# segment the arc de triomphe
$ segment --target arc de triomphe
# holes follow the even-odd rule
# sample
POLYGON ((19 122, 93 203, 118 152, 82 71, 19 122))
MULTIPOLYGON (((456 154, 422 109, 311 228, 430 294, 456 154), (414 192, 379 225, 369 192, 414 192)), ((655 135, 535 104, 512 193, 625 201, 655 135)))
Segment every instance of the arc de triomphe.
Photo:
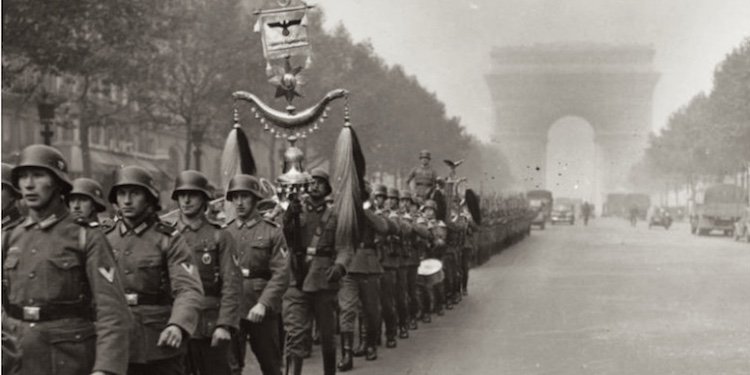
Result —
POLYGON ((631 166, 640 158, 647 143, 651 125, 653 91, 659 75, 652 67, 654 51, 651 47, 577 44, 552 44, 518 47, 498 47, 491 52, 492 72, 486 76, 496 113, 495 141, 505 153, 515 178, 526 189, 545 188, 546 154, 549 127, 557 120, 569 116, 583 118, 593 127, 595 136, 597 181, 598 201, 607 193, 625 188, 631 166))

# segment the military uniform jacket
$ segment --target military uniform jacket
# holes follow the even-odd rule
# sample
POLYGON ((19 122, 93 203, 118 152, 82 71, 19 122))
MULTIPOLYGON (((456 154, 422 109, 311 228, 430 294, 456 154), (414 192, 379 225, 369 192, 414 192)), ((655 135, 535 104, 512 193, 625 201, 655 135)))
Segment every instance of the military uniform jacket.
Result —
POLYGON ((247 221, 242 221, 237 217, 223 226, 234 238, 237 246, 236 253, 236 259, 243 278, 242 295, 240 306, 240 317, 245 318, 252 307, 257 303, 263 304, 266 308, 280 314, 282 297, 289 284, 290 273, 288 250, 281 226, 274 222, 264 219, 257 213, 247 221))
POLYGON ((2 212, 2 231, 9 231, 16 227, 24 221, 24 218, 19 209, 14 205, 12 206, 2 212))
MULTIPOLYGON (((300 233, 289 233, 293 231, 292 216, 288 210, 284 216, 284 226, 288 239, 290 235, 302 235, 301 241, 306 251, 307 272, 302 284, 302 290, 306 292, 313 292, 321 290, 339 290, 339 282, 332 283, 327 281, 327 272, 335 263, 347 268, 352 257, 353 250, 348 246, 336 246, 335 241, 337 222, 337 218, 330 207, 324 202, 317 204, 308 201, 303 207, 303 211, 300 215, 300 223, 301 229, 300 233)), ((296 263, 293 257, 290 262, 291 269, 290 276, 290 285, 296 286, 296 263)))
POLYGON ((432 234, 432 243, 429 252, 428 257, 435 258, 440 258, 444 255, 446 247, 447 229, 446 224, 441 220, 437 220, 433 219, 428 221, 428 228, 432 234))
POLYGON ((411 226, 406 222, 402 220, 398 212, 390 210, 385 215, 389 223, 392 228, 389 234, 385 238, 385 246, 382 247, 381 260, 383 267, 390 269, 402 266, 403 260, 403 256, 405 255, 403 242, 402 242, 406 235, 411 233, 411 226))
POLYGON ((424 220, 420 218, 415 218, 411 213, 406 212, 402 214, 402 221, 408 224, 408 232, 405 236, 404 245, 404 249, 403 264, 406 266, 419 266, 421 258, 420 260, 419 242, 429 242, 431 235, 424 220))
POLYGON ((47 373, 51 367, 54 372, 70 371, 81 365, 76 362, 82 358, 95 355, 93 368, 72 370, 87 373, 99 371, 115 374, 126 374, 128 359, 129 327, 132 321, 123 293, 120 275, 108 243, 101 231, 89 229, 86 225, 75 220, 61 203, 59 208, 48 217, 38 222, 30 217, 3 237, 3 283, 6 289, 3 308, 12 318, 4 319, 13 334, 18 337, 27 359, 24 363, 25 373, 47 373), (64 308, 78 307, 91 313, 82 313, 60 319, 35 322, 31 316, 18 317, 10 310, 24 309, 24 316, 29 307, 39 307, 38 316, 64 308), (95 341, 95 348, 89 343, 95 341))
POLYGON ((437 174, 434 169, 430 166, 425 167, 420 165, 412 169, 408 176, 407 181, 415 180, 415 194, 419 197, 425 198, 427 195, 434 186, 437 179, 437 174))
POLYGON ((241 274, 239 268, 234 261, 236 250, 235 242, 231 235, 218 225, 211 223, 204 217, 200 222, 191 226, 178 219, 174 226, 181 234, 192 253, 203 288, 204 294, 201 306, 201 314, 196 331, 193 337, 197 339, 210 339, 216 327, 223 327, 231 331, 239 328, 239 306, 242 284, 241 274))
POLYGON ((365 220, 363 227, 360 234, 361 238, 360 243, 354 253, 348 270, 347 268, 348 273, 369 274, 379 274, 383 273, 383 268, 380 262, 380 256, 376 247, 376 237, 388 235, 396 229, 389 220, 376 213, 371 209, 364 210, 365 220))
POLYGON ((179 232, 156 217, 151 217, 130 229, 122 219, 106 234, 123 275, 126 298, 134 317, 134 322, 131 333, 131 342, 130 363, 145 363, 150 361, 174 357, 184 352, 188 338, 194 334, 198 323, 203 295, 202 285, 191 253, 179 232), (183 331, 183 343, 180 349, 157 345, 158 339, 161 333, 168 325, 175 325, 183 331))

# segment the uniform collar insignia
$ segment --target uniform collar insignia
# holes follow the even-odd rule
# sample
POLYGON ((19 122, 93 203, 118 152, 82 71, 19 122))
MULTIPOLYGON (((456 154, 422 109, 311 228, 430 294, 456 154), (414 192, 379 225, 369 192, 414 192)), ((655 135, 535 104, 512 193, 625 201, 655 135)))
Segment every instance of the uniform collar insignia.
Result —
POLYGON ((311 211, 320 213, 324 211, 327 207, 325 200, 318 202, 317 203, 309 199, 307 207, 308 211, 311 211))
POLYGON ((138 235, 142 234, 145 230, 149 228, 152 222, 152 221, 147 219, 143 221, 139 224, 133 228, 131 228, 126 224, 124 220, 119 221, 119 228, 121 235, 124 235, 131 230, 134 234, 138 235))
POLYGON ((51 227, 67 216, 68 212, 66 207, 61 204, 55 211, 45 218, 39 221, 34 220, 31 216, 27 217, 23 224, 24 227, 28 228, 38 224, 41 229, 46 229, 51 227))
POLYGON ((206 222, 206 221, 205 217, 195 223, 191 224, 186 223, 182 220, 182 216, 177 220, 176 225, 176 229, 183 233, 189 229, 193 231, 193 232, 197 232, 206 222))
POLYGON ((252 216, 251 216, 249 220, 245 221, 242 220, 238 217, 236 220, 238 228, 251 228, 260 221, 261 221, 261 218, 257 213, 252 216))

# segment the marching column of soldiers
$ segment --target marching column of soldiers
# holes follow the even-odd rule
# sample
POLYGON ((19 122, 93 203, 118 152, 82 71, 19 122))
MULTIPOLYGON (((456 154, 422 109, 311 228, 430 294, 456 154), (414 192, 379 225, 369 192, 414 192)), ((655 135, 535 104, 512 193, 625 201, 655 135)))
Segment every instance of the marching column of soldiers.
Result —
POLYGON ((299 374, 315 340, 320 344, 325 375, 353 369, 355 357, 376 361, 379 347, 394 348, 422 325, 454 308, 467 294, 469 267, 483 260, 487 250, 528 231, 523 197, 496 199, 484 208, 485 224, 479 225, 458 196, 441 203, 442 191, 451 181, 441 180, 430 166, 430 152, 420 152, 421 165, 408 176, 407 185, 414 181, 414 189, 367 185, 362 234, 354 247, 336 243, 337 218, 332 201, 333 188, 327 171, 314 168, 305 192, 285 206, 273 203, 258 177, 238 173, 228 184, 224 198, 236 215, 222 223, 207 215, 213 192, 208 178, 199 171, 182 171, 176 178, 171 196, 179 212, 170 222, 157 215, 162 204, 154 177, 142 167, 128 166, 116 171, 114 184, 107 195, 97 181, 85 178, 69 180, 67 162, 60 152, 50 146, 32 145, 23 150, 16 166, 2 164, 3 372, 13 374, 242 374, 248 345, 264 374, 299 374), (109 202, 117 212, 113 219, 101 217, 109 202))

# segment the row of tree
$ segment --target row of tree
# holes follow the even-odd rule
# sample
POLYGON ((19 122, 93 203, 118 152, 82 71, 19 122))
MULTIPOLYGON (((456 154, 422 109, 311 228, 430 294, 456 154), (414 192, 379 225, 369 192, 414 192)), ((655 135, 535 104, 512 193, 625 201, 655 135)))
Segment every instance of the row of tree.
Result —
POLYGON ((747 38, 718 65, 714 73, 712 90, 708 93, 698 93, 685 105, 672 114, 665 128, 651 138, 643 160, 633 169, 633 182, 639 186, 649 186, 656 190, 666 187, 675 188, 686 186, 693 191, 699 181, 721 181, 728 176, 746 175, 750 166, 750 38, 747 38))
MULTIPOLYGON (((278 108, 286 104, 273 98, 274 88, 269 84, 259 35, 251 32, 254 20, 250 9, 253 5, 241 0, 214 1, 202 0, 156 2, 143 0, 83 0, 77 1, 3 0, 3 89, 27 93, 29 98, 42 98, 44 76, 61 75, 74 77, 75 91, 49 99, 57 105, 57 120, 78 128, 85 176, 91 173, 87 133, 95 126, 167 127, 184 132, 187 144, 184 165, 191 167, 191 148, 198 132, 205 141, 220 146, 231 124, 232 107, 231 92, 247 89, 278 108), (112 95, 112 87, 121 88, 120 96, 112 95), (115 99, 101 101, 103 89, 106 97, 115 99)), ((306 81, 301 90, 304 96, 294 102, 300 108, 310 105, 331 89, 341 87, 351 91, 350 107, 352 120, 361 138, 368 162, 368 170, 404 176, 415 163, 420 149, 429 149, 439 158, 459 159, 468 157, 471 164, 463 170, 480 170, 482 164, 501 165, 503 157, 467 134, 459 118, 447 116, 443 104, 398 66, 387 66, 368 43, 354 43, 343 26, 327 33, 322 26, 322 13, 317 9, 311 16, 308 28, 313 50, 312 66, 302 73, 306 81)), ((314 164, 328 158, 343 120, 343 111, 335 108, 320 131, 303 142, 314 164)), ((283 144, 267 133, 263 133, 247 108, 239 105, 245 128, 251 138, 269 145, 269 164, 279 165, 278 152, 283 144)), ((507 180, 507 170, 494 171, 489 185, 500 189, 507 180)))

